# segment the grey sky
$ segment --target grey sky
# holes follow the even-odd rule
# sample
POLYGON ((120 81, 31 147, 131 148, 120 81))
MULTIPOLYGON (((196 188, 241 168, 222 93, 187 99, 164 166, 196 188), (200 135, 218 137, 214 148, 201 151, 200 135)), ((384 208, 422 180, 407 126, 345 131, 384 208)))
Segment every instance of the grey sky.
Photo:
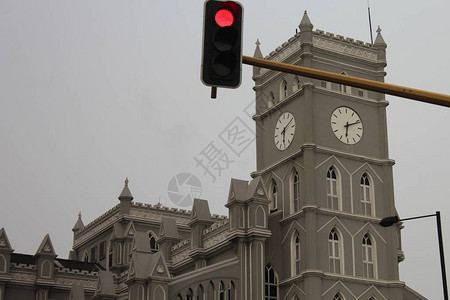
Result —
MULTIPOLYGON (((239 156, 232 154, 220 140, 219 135, 237 116, 253 128, 253 123, 244 111, 253 101, 251 67, 243 66, 243 83, 238 90, 218 90, 218 100, 209 99, 209 90, 199 80, 203 1, 135 1, 0 0, 0 202, 0 228, 4 227, 16 252, 34 254, 47 231, 60 257, 66 257, 72 245, 72 228, 80 210, 86 224, 116 205, 126 176, 130 177, 130 189, 137 202, 157 203, 160 197, 162 205, 173 206, 167 195, 167 183, 179 172, 193 172, 203 184, 202 198, 209 199, 212 212, 226 214, 225 204, 230 178, 248 179, 255 166, 255 151, 253 143, 239 156), (212 141, 234 160, 215 182, 196 165, 194 159, 212 141)), ((448 109, 389 96, 388 118, 391 156, 397 163, 394 169, 397 209, 403 217, 442 211, 445 244, 450 243, 450 160, 448 156, 450 130, 448 109)), ((388 47, 387 82, 450 94, 448 40, 450 2, 446 0, 418 1, 370 1, 374 31, 379 24, 388 47)), ((305 9, 315 28, 370 42, 366 1, 242 1, 245 13, 244 54, 253 55, 255 38, 260 39, 264 56, 293 36, 305 9)), ((407 260, 401 264, 401 278, 426 297, 436 300, 442 296, 435 224, 433 219, 406 222, 402 241, 407 260)))

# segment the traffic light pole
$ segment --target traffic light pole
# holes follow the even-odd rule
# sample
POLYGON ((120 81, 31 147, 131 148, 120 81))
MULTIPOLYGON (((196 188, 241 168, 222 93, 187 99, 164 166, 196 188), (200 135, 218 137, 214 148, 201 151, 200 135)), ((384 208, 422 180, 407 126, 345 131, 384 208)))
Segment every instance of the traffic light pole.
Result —
POLYGON ((332 82, 352 86, 369 90, 424 102, 443 106, 450 107, 450 96, 448 95, 431 92, 382 82, 344 75, 293 65, 282 63, 246 56, 242 56, 242 63, 245 64, 283 72, 332 82))

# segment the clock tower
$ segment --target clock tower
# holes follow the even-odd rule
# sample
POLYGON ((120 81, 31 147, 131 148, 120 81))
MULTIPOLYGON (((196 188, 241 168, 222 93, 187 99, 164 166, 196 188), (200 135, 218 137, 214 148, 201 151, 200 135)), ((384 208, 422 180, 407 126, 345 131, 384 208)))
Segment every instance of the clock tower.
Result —
MULTIPOLYGON (((253 118, 256 124, 257 170, 252 175, 261 177, 269 193, 270 204, 269 227, 273 235, 266 240, 265 267, 275 274, 278 288, 272 292, 266 289, 266 299, 331 299, 335 300, 354 299, 425 299, 399 280, 398 263, 404 259, 400 241, 400 227, 382 228, 377 224, 381 218, 396 214, 394 199, 392 168, 394 161, 389 158, 386 116, 387 101, 384 94, 319 80, 253 67, 256 99, 256 113, 253 118), (276 293, 277 298, 271 298, 271 293, 276 293)), ((305 11, 299 26, 300 31, 268 55, 265 59, 384 82, 386 61, 386 44, 379 29, 374 45, 319 30, 313 30, 313 25, 305 11)), ((263 59, 258 40, 254 56, 263 59)))

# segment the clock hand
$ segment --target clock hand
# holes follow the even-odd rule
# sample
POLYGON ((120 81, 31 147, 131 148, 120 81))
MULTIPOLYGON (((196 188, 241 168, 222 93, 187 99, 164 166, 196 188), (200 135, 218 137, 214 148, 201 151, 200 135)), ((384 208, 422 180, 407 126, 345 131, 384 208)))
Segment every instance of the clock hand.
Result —
POLYGON ((346 125, 343 126, 348 127, 352 125, 358 124, 362 121, 359 120, 353 123, 348 124, 348 121, 346 125))
POLYGON ((349 124, 347 121, 346 125, 343 126, 346 128, 346 133, 345 135, 347 138, 348 134, 348 128, 349 124))

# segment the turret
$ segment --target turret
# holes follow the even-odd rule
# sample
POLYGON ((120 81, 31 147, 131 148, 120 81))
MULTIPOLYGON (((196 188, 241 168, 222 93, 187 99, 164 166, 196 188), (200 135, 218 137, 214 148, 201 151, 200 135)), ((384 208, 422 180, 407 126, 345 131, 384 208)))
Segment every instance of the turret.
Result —
POLYGON ((133 197, 128 187, 128 182, 129 184, 128 176, 125 181, 125 185, 121 193, 118 198, 120 201, 120 213, 121 215, 126 214, 130 214, 131 203, 134 198, 133 197))

